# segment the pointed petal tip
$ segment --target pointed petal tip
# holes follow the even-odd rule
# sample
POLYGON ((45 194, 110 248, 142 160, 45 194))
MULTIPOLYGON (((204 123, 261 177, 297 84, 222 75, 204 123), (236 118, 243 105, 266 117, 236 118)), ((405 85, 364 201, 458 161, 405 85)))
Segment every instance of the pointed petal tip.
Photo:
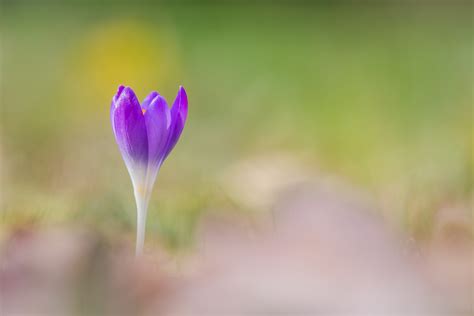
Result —
POLYGON ((184 122, 185 121, 186 121, 188 109, 188 101, 187 94, 183 86, 180 85, 179 87, 178 94, 177 98, 179 106, 179 112, 184 122))
POLYGON ((127 86, 125 86, 122 91, 122 95, 132 96, 132 95, 134 96, 135 94, 132 88, 127 86))
POLYGON ((168 108, 168 105, 166 99, 162 96, 158 94, 151 102, 149 105, 149 107, 164 107, 168 108))
POLYGON ((178 92, 176 97, 176 101, 178 101, 178 104, 180 109, 184 109, 187 108, 188 103, 187 94, 183 86, 181 84, 178 89, 178 92))
POLYGON ((132 88, 125 86, 122 90, 122 94, 121 92, 120 97, 129 99, 136 98, 135 92, 134 92, 132 88))
POLYGON ((117 97, 116 102, 116 106, 118 106, 123 103, 126 104, 131 105, 135 105, 133 106, 139 105, 139 102, 137 97, 135 93, 131 87, 125 86, 122 90, 121 88, 121 92, 117 97))
POLYGON ((113 100, 115 103, 123 92, 125 88, 125 86, 123 85, 119 85, 119 86, 116 93, 113 98, 113 100))
POLYGON ((143 109, 147 110, 151 105, 156 98, 156 97, 160 95, 157 91, 153 91, 142 101, 141 105, 142 109, 143 109))

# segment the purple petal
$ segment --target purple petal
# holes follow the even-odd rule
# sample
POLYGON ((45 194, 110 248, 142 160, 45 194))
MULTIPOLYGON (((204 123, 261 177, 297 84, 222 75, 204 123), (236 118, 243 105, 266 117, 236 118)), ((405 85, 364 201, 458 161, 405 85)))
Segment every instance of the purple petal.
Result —
POLYGON ((155 167, 161 164, 165 155, 171 121, 171 114, 165 99, 158 94, 151 102, 145 113, 145 119, 148 136, 148 145, 149 165, 155 167))
POLYGON ((111 117, 112 125, 116 140, 125 162, 128 164, 132 162, 141 162, 146 164, 148 159, 148 145, 147 134, 144 116, 143 116, 141 107, 135 94, 131 88, 120 86, 117 93, 113 99, 111 109, 111 117))
POLYGON ((113 116, 115 109, 115 103, 125 87, 122 85, 121 84, 118 88, 117 92, 113 97, 111 104, 110 114, 113 130, 114 128, 114 135, 115 133, 115 128, 113 122, 113 116))
POLYGON ((187 118, 188 108, 188 102, 187 95, 184 88, 180 86, 175 100, 172 107, 171 112, 171 124, 166 149, 165 158, 167 157, 178 141, 184 127, 187 118))
POLYGON ((141 105, 142 109, 147 110, 148 110, 149 107, 151 103, 159 94, 158 92, 154 91, 153 91, 144 99, 141 105))

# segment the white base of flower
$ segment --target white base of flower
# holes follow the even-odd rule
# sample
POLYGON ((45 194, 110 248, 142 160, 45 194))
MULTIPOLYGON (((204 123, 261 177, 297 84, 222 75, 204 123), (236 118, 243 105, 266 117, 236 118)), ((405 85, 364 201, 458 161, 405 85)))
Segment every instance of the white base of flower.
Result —
POLYGON ((148 198, 144 196, 140 196, 135 193, 135 197, 137 208, 137 225, 136 244, 136 248, 135 252, 136 256, 142 255, 144 245, 146 226, 146 222, 148 202, 148 198))
POLYGON ((137 211, 137 224, 136 247, 136 256, 140 256, 143 252, 145 236, 147 211, 149 202, 156 176, 159 168, 151 168, 147 166, 139 166, 135 165, 131 168, 128 169, 132 180, 137 211))

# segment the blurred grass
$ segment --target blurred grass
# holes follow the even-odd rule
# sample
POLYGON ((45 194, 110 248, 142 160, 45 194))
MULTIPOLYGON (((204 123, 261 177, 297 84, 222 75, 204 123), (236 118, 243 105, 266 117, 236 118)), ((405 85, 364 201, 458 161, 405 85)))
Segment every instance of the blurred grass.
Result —
POLYGON ((472 192, 473 161, 472 96, 473 81, 472 16, 471 6, 427 5, 351 5, 347 6, 235 5, 148 5, 129 7, 122 5, 43 5, 31 4, 5 5, 2 17, 2 110, 3 183, 2 224, 6 228, 29 219, 40 224, 59 222, 88 223, 104 231, 133 232, 135 214, 129 180, 113 139, 108 114, 111 97, 120 83, 132 86, 142 100, 151 89, 157 89, 171 104, 179 84, 186 86, 190 101, 189 121, 180 143, 164 166, 158 179, 150 210, 149 231, 173 246, 190 241, 194 225, 202 210, 227 203, 215 182, 220 173, 239 159, 268 152, 288 152, 311 157, 314 167, 342 177, 353 184, 366 188, 382 201, 388 215, 413 231, 430 230, 418 223, 429 223, 429 215, 445 202, 461 200, 468 203, 472 192))

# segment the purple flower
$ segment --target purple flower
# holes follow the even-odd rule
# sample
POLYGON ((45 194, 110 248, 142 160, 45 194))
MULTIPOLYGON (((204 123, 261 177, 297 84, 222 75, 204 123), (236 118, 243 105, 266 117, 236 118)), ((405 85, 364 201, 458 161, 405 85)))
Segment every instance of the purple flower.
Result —
MULTIPOLYGON (((132 88, 120 86, 112 101, 110 115, 115 138, 120 150, 132 180, 138 213, 138 231, 141 235, 140 229, 143 225, 143 235, 148 204, 153 186, 158 172, 162 164, 176 144, 182 132, 186 121, 188 109, 188 102, 186 93, 183 87, 179 87, 178 94, 170 110, 165 99, 155 91, 150 93, 143 101, 141 106, 132 88)), ((140 241, 141 236, 137 234, 137 252, 141 252, 139 242, 143 245, 143 240, 140 241)))

